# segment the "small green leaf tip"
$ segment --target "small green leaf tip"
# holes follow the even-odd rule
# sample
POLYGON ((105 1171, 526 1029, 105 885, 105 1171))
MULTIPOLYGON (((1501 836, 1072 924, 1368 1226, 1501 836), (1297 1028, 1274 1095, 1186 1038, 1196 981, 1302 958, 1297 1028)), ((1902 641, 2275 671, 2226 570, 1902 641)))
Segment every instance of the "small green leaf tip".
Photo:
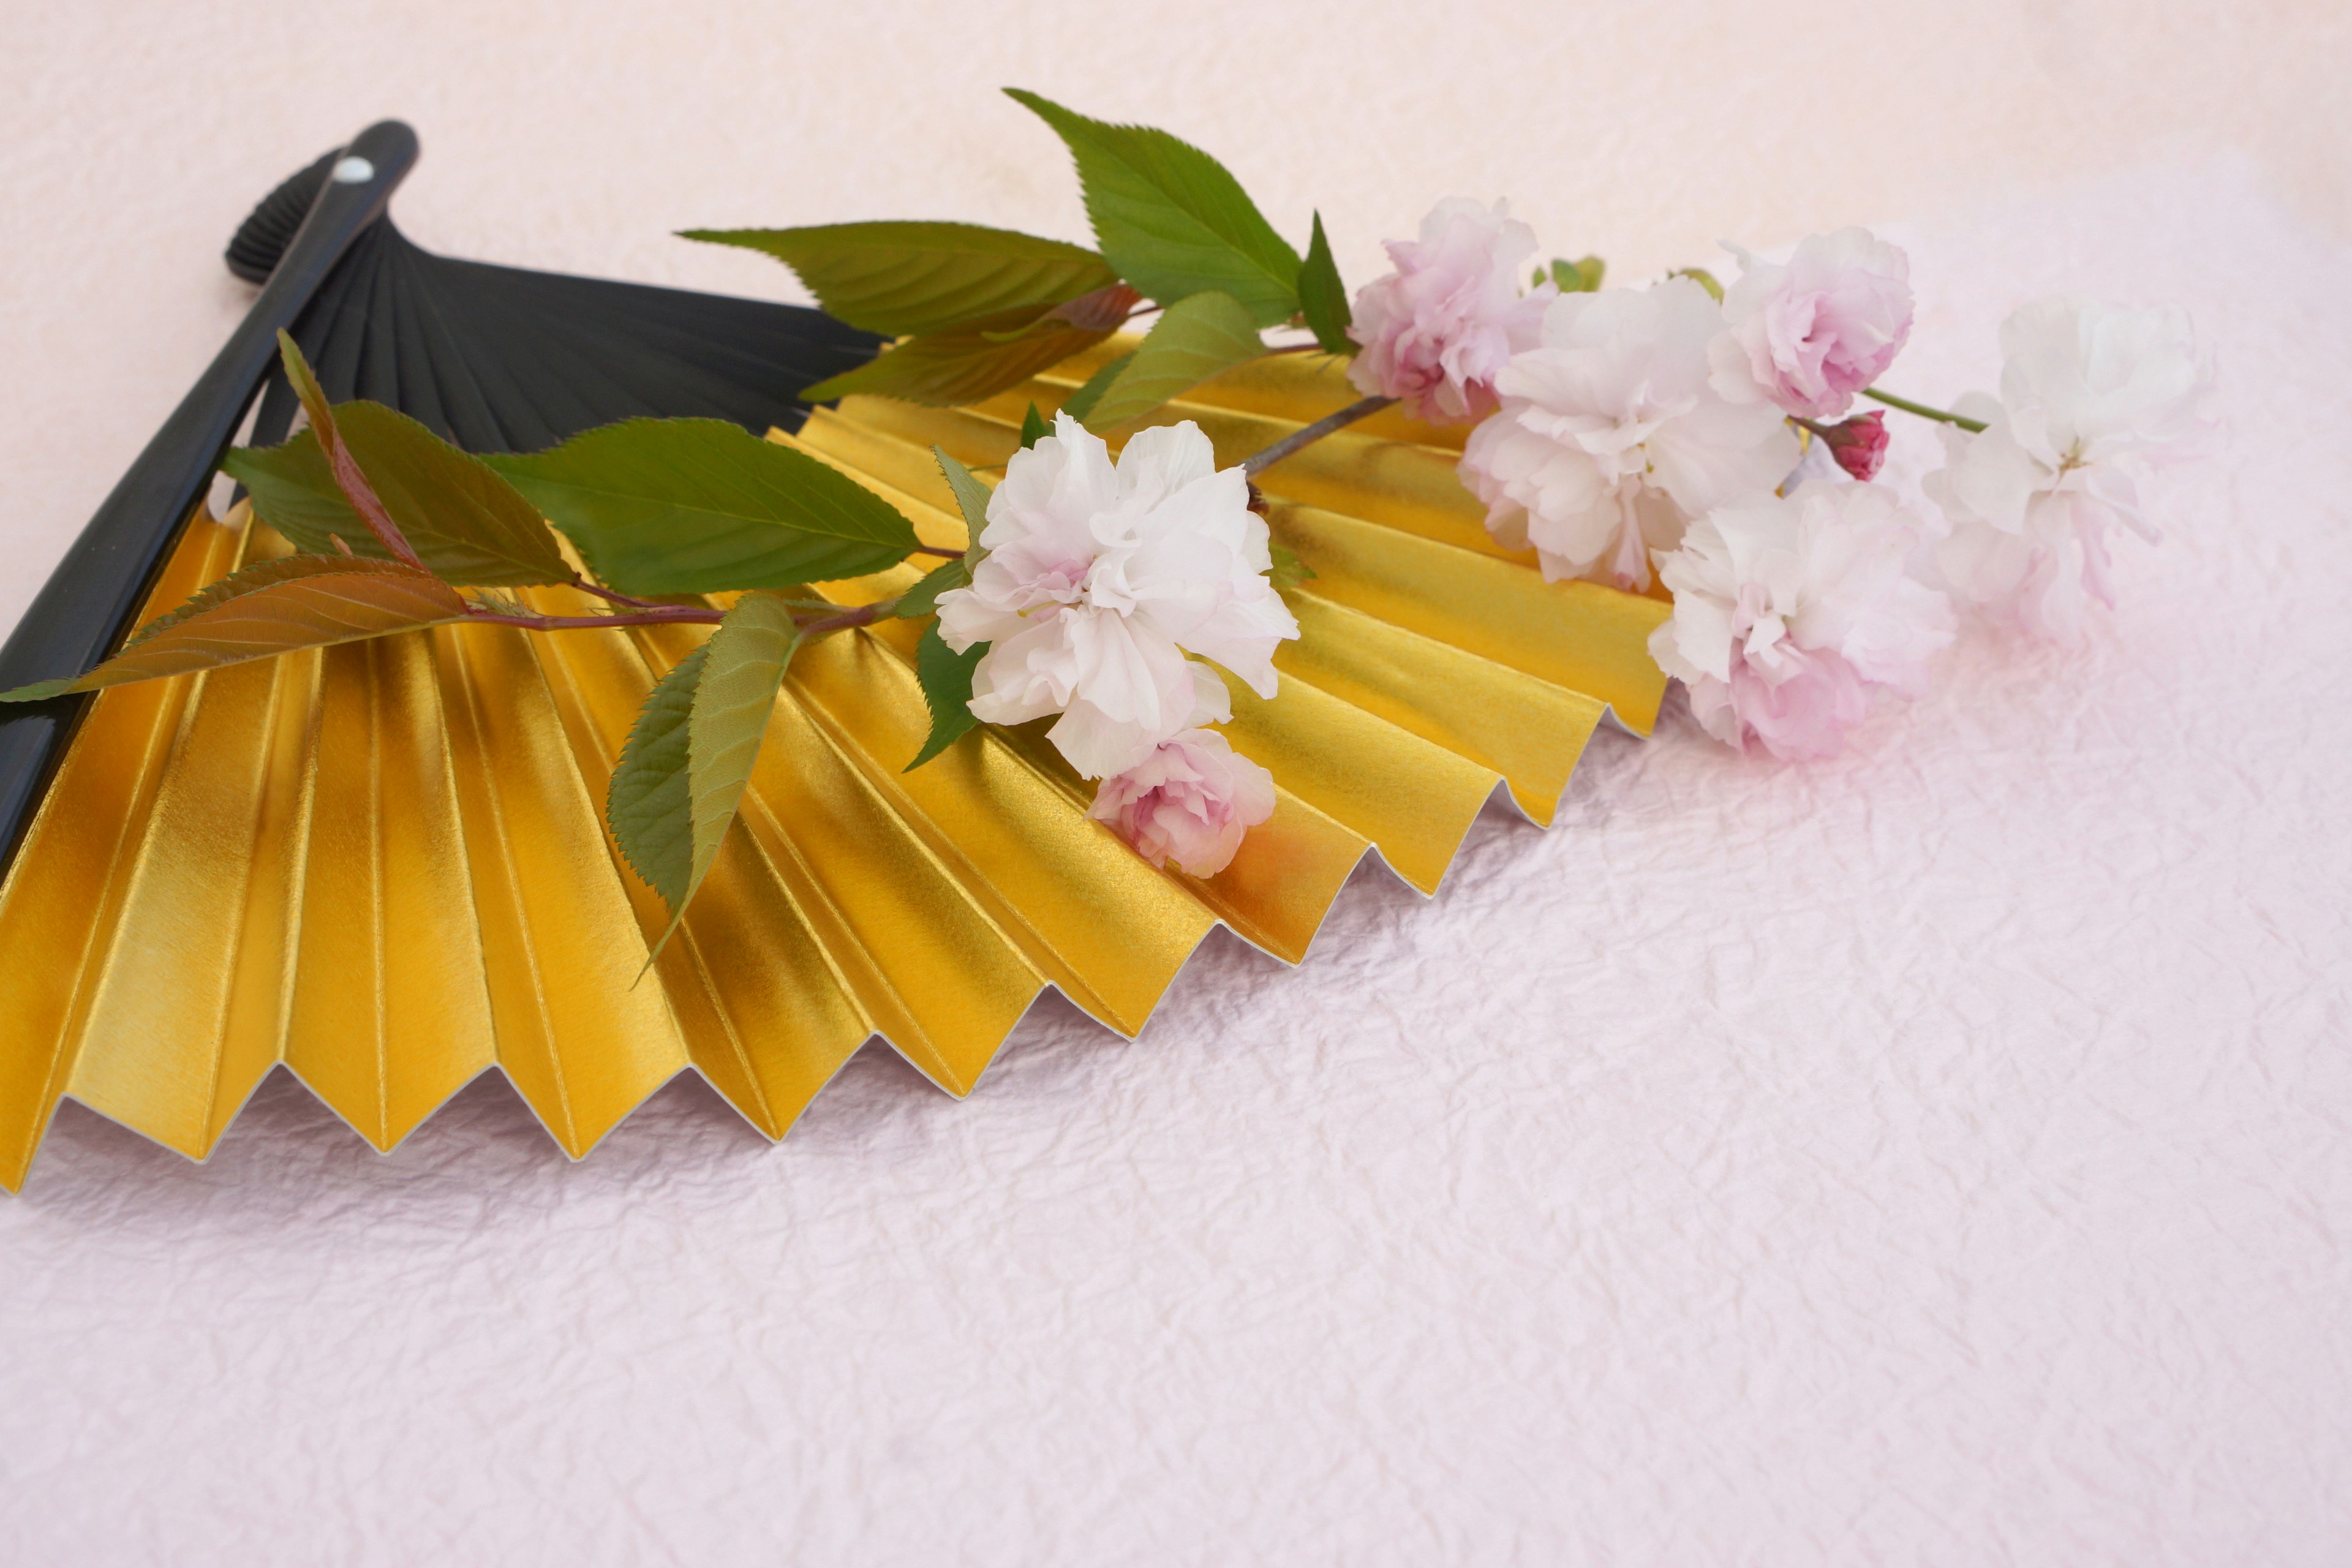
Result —
POLYGON ((1024 450, 1034 447, 1038 440, 1051 435, 1052 429, 1034 401, 1029 404, 1023 421, 1020 446, 1024 450))
POLYGON ((1352 318, 1345 287, 1336 268, 1318 212, 1314 215, 1310 246, 1299 276, 1299 293, 1304 319, 1323 351, 1336 354, 1353 354, 1358 345, 1347 335, 1352 318))
POLYGON ((1724 297, 1724 290, 1719 281, 1709 272, 1703 268, 1693 268, 1680 269, 1669 274, 1669 278, 1685 278, 1695 281, 1717 302, 1721 302, 1724 297))
POLYGON ((984 528, 991 492, 961 461, 937 445, 931 448, 935 461, 950 489, 967 529, 969 543, 975 547, 984 528))
POLYGON ((931 729, 923 747, 903 771, 911 772, 931 760, 976 726, 978 721, 970 710, 974 671, 990 645, 977 642, 960 655, 945 645, 936 620, 925 628, 917 649, 917 677, 931 718, 931 729))

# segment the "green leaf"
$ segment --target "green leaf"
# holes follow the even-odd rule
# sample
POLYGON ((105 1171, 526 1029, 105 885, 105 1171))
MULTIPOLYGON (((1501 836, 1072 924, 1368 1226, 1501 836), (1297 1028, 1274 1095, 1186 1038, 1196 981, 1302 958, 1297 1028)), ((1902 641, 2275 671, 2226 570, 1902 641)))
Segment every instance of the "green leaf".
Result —
POLYGON ((671 903, 673 915, 680 913, 708 872, 735 817, 757 757, 782 678, 800 637, 789 606, 774 595, 751 594, 739 600, 707 643, 705 661, 695 689, 687 722, 691 854, 684 896, 671 903))
POLYGON ((1272 563, 1268 580, 1277 589, 1298 586, 1316 579, 1318 575, 1296 552, 1277 542, 1270 542, 1269 547, 1272 563))
POLYGON ((878 572, 906 557, 919 542, 909 522, 887 502, 828 465, 792 447, 761 439, 731 423, 708 419, 636 419, 593 429, 537 455, 499 455, 488 460, 569 537, 603 584, 623 593, 644 595, 699 594, 737 589, 778 589, 878 572))
POLYGON ((979 642, 958 655, 944 643, 936 621, 927 626, 918 646, 916 673, 933 723, 922 749, 904 771, 910 772, 934 758, 979 722, 970 710, 974 670, 990 645, 979 642))
POLYGON ((1345 288, 1338 271, 1318 212, 1314 216, 1310 245, 1297 281, 1302 313, 1318 345, 1328 353, 1353 354, 1359 346, 1346 333, 1353 318, 1345 288))
POLYGON ((971 585, 973 569, 985 555, 979 540, 985 526, 990 490, 958 459, 934 445, 932 454, 954 496, 967 527, 969 542, 965 554, 935 568, 898 600, 895 614, 901 618, 917 618, 935 613, 939 595, 971 585))
MULTIPOLYGON (((1563 293, 1591 292, 1599 290, 1605 274, 1605 262, 1598 256, 1588 256, 1573 262, 1562 259, 1554 259, 1549 266, 1549 278, 1563 293)), ((1539 270, 1535 280, 1539 283, 1545 280, 1545 274, 1539 270)))
POLYGON ((942 594, 971 586, 971 571, 965 558, 959 557, 946 562, 928 574, 898 599, 894 613, 898 618, 916 619, 935 614, 937 598, 942 594))
POLYGON ((1270 327, 1298 311, 1298 256, 1271 226, 1232 174, 1210 155, 1162 131, 1093 121, 1024 89, 1007 89, 1007 94, 1039 115, 1061 136, 1075 155, 1088 213, 1104 257, 1125 280, 1163 305, 1205 290, 1222 291, 1240 302, 1255 324, 1270 327))
POLYGON ((1083 423, 1104 395, 1136 356, 1131 352, 1107 362, 1064 401, 1061 411, 1083 423))
MULTIPOLYGON (((426 568, 454 584, 509 586, 566 583, 574 575, 536 508, 485 463, 442 440, 419 423, 382 405, 364 401, 343 404, 333 414, 341 436, 396 524, 426 568)), ((334 479, 314 427, 273 448, 234 448, 224 457, 222 469, 248 489, 257 514, 302 552, 336 554, 332 539, 341 538, 354 554, 390 559, 390 553, 360 517, 334 479)))
POLYGON ((339 555, 297 555, 249 566, 210 585, 175 610, 139 629, 116 655, 85 675, 47 680, 0 693, 0 701, 24 701, 202 671, 307 648, 331 646, 467 618, 469 606, 449 585, 403 563, 339 555))
POLYGON ((981 535, 986 525, 991 492, 961 461, 939 447, 933 446, 932 454, 955 499, 967 527, 969 542, 976 549, 981 535))
POLYGON ((1082 325, 1034 308, 980 318, 951 331, 910 338, 887 350, 871 362, 804 389, 801 396, 818 404, 856 394, 877 395, 934 406, 958 406, 979 402, 1016 385, 1105 340, 1116 327, 1082 325))
POLYGON ((1247 311, 1229 296, 1212 292, 1192 295, 1166 309, 1141 343, 1077 416, 1093 430, 1107 429, 1138 418, 1221 372, 1263 354, 1264 345, 1247 311))
POLYGON ((608 787, 605 816, 619 847, 641 878, 659 893, 672 910, 682 908, 693 884, 693 817, 689 783, 688 720, 709 646, 705 642, 670 669, 646 698, 608 787))
POLYGON ((1037 440, 1052 434, 1052 428, 1043 416, 1034 400, 1029 405, 1024 417, 1021 432, 1021 447, 1024 450, 1033 447, 1037 440))
POLYGON ((760 250, 791 266, 828 312, 853 326, 894 336, 938 332, 991 313, 1061 302, 1118 282, 1117 276, 1100 255, 1076 246, 1011 231, 960 223, 884 221, 777 229, 684 230, 682 237, 760 250))

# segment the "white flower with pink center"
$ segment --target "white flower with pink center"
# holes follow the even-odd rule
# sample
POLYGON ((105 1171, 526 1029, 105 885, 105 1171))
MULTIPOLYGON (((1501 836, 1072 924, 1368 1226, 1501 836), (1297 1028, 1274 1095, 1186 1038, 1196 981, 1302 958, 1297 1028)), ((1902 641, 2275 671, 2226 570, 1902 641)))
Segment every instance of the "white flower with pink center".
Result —
POLYGON ((2153 542, 2158 534, 2144 518, 2140 488, 2161 464, 2196 447, 2208 429, 2205 403, 2212 380, 2186 314, 2176 307, 2138 310, 2063 298, 2028 305, 2011 315, 2000 331, 2005 360, 2000 401, 1979 395, 1962 400, 1957 411, 1988 423, 1981 434, 1946 427, 1947 467, 1927 478, 1927 489, 1943 509, 1950 531, 1937 549, 1937 564, 1955 594, 2036 635, 2069 644, 2079 640, 2090 600, 2113 605, 2106 540, 2118 524, 2153 542))
POLYGON ((1239 468, 1218 471, 1210 441, 1192 421, 1137 433, 1114 464, 1102 439, 1062 414, 1053 434, 1014 456, 990 501, 972 585, 939 597, 940 637, 954 650, 990 644, 975 670, 971 710, 984 722, 1009 724, 1060 714, 1048 737, 1084 776, 1101 778, 1138 764, 1177 731, 1229 716, 1229 698, 1220 677, 1188 659, 1188 653, 1216 661, 1265 698, 1277 689, 1271 657, 1279 641, 1298 636, 1297 625, 1271 585, 1268 527, 1248 506, 1248 481, 1239 468))
POLYGON ((1786 264, 1770 264, 1733 247, 1745 269, 1723 299, 1727 331, 1712 349, 1717 391, 1738 402, 1762 396, 1790 416, 1829 421, 1844 414, 1855 395, 1883 374, 1906 341, 1914 315, 1906 254, 1855 226, 1802 240, 1786 264))
POLYGON ((1539 346, 1517 355, 1496 379, 1501 408, 1471 434, 1458 471, 1487 509, 1486 528, 1504 545, 1536 549, 1547 580, 1590 577, 1635 590, 1649 584, 1651 551, 1674 548, 1691 517, 1726 502, 1772 491, 1798 464, 1801 451, 1780 411, 1764 402, 1733 403, 1711 385, 1708 346, 1724 327, 1720 308, 1696 281, 1676 278, 1647 290, 1622 289, 1561 296, 1548 306, 1539 346))
POLYGON ((1924 531, 1891 490, 1876 484, 1811 481, 1784 498, 1769 496, 1717 509, 1693 523, 1677 551, 1660 559, 1659 577, 1675 595, 1674 615, 1651 636, 1650 650, 1664 671, 1685 681, 1694 715, 1709 734, 1737 748, 1759 748, 1787 761, 1825 757, 1841 750, 1846 731, 1867 716, 1876 689, 1916 697, 1924 687, 1927 661, 1952 640, 1952 616, 1946 598, 1906 575, 1906 558, 1924 531))
POLYGON ((1248 829, 1269 819, 1276 801, 1273 776, 1256 763, 1234 752, 1223 734, 1194 727, 1171 736, 1134 766, 1102 781, 1089 815, 1110 825, 1155 867, 1172 861, 1182 870, 1200 879, 1216 875, 1231 862, 1248 829))
POLYGON ((1523 295, 1520 281, 1538 246, 1530 227, 1507 216, 1507 203, 1491 207, 1462 197, 1440 202, 1422 222, 1419 240, 1385 243, 1395 270, 1366 285, 1357 295, 1349 335, 1363 347, 1349 369, 1352 384, 1368 395, 1399 398, 1412 416, 1435 424, 1459 423, 1481 417, 1497 405, 1493 381, 1517 351, 1535 345, 1547 303, 1559 290, 1548 282, 1523 295))

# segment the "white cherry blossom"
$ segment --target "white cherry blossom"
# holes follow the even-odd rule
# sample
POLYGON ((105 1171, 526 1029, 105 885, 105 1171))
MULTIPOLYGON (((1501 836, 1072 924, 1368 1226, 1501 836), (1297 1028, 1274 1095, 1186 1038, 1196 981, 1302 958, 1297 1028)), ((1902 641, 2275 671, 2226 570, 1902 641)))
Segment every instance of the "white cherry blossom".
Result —
POLYGON ((1104 441, 1063 414, 1053 434, 1013 458, 990 501, 973 585, 940 596, 939 631, 951 649, 990 644, 975 671, 971 711, 985 722, 1011 724, 1059 713, 1049 737, 1083 775, 1100 778, 1136 765, 1178 731, 1230 716, 1223 681, 1185 656, 1213 659, 1266 698, 1277 689, 1272 652, 1298 627, 1265 576, 1271 565, 1267 524, 1248 509, 1248 482, 1239 468, 1218 471, 1209 438, 1191 421, 1137 433, 1114 465, 1104 441))
POLYGON ((1801 448, 1778 409, 1766 401, 1733 403, 1710 384, 1709 343, 1725 327, 1719 307, 1696 281, 1677 278, 1645 290, 1616 289, 1559 297, 1547 308, 1540 345, 1516 356, 1496 379, 1502 408, 1471 433, 1459 469, 1465 483, 1486 505, 1488 531, 1509 548, 1535 547, 1547 579, 1590 577, 1635 590, 1648 586, 1650 551, 1675 547, 1690 518, 1724 502, 1771 492, 1798 464, 1801 448))
POLYGON ((2089 600, 2113 605, 2107 541, 2117 524, 2155 541, 2157 533, 2143 517, 2141 488, 2161 463, 2188 450, 2203 436, 2210 374, 2185 313, 2177 308, 2137 310, 2061 298, 2022 307, 2000 329, 2005 360, 2000 400, 1976 394, 1957 410, 1988 424, 1980 434, 1946 427, 1947 467, 1927 479, 1927 491, 1944 510, 1949 532, 1937 549, 1937 562, 1954 593, 2039 636, 2063 642, 2079 641, 2089 600))

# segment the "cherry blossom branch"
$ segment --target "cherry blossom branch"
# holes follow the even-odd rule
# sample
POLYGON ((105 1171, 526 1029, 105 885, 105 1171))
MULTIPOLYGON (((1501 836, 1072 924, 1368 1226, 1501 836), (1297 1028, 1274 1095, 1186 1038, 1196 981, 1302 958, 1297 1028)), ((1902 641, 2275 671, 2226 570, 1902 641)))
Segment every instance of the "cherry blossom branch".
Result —
POLYGON ((868 625, 895 616, 898 601, 897 595, 829 616, 802 624, 799 631, 804 638, 868 625))
POLYGON ((724 618, 724 613, 713 608, 659 605, 612 615, 570 616, 547 616, 475 609, 468 614, 468 622, 542 631, 613 628, 678 624, 719 625, 724 618))
POLYGON ((571 586, 613 604, 628 607, 645 609, 664 607, 655 602, 621 594, 604 587, 575 574, 571 582, 571 586))
POLYGON ((954 559, 960 559, 966 553, 966 550, 961 549, 923 544, 919 543, 912 552, 954 559))
MULTIPOLYGON (((549 616, 476 609, 467 616, 469 623, 501 626, 546 632, 578 629, 611 629, 670 625, 719 625, 725 619, 723 611, 704 607, 652 605, 646 608, 611 615, 578 616, 549 616)), ((895 597, 797 624, 803 638, 869 625, 894 616, 898 600, 895 597)))
POLYGON ((1891 407, 1923 417, 1949 424, 1971 432, 1980 432, 1987 428, 1985 422, 1950 412, 1935 408, 1872 388, 1863 388, 1861 395, 1891 407))
POLYGON ((1378 395, 1362 399, 1296 431, 1243 461, 1244 473, 1253 477, 1323 437, 1395 403, 1396 399, 1378 395))

